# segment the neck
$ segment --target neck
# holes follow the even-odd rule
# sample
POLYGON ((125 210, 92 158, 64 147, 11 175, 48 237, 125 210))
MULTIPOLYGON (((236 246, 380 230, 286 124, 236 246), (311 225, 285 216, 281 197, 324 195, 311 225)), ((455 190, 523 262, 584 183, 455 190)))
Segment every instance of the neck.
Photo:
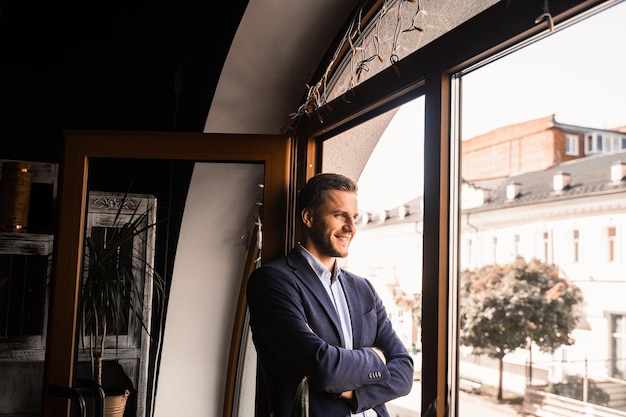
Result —
POLYGON ((326 256, 322 255, 318 252, 314 246, 308 245, 304 240, 299 244, 304 248, 323 264, 328 270, 332 272, 336 261, 335 257, 326 256))

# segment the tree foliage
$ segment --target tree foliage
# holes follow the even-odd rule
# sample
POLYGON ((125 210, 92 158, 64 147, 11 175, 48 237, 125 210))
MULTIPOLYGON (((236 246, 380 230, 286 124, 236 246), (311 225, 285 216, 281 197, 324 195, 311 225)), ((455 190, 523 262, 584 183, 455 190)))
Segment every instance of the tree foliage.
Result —
MULTIPOLYGON (((475 352, 485 354, 500 360, 500 367, 502 372, 502 360, 505 355, 519 348, 529 347, 531 342, 543 352, 552 352, 561 345, 571 345, 573 341, 571 335, 579 318, 580 309, 576 307, 582 300, 582 291, 561 276, 557 265, 544 263, 535 258, 527 262, 523 257, 518 257, 508 265, 489 264, 473 270, 466 270, 461 274, 460 293, 460 340, 462 345, 472 346, 475 352)), ((501 400, 501 379, 498 396, 501 400)))

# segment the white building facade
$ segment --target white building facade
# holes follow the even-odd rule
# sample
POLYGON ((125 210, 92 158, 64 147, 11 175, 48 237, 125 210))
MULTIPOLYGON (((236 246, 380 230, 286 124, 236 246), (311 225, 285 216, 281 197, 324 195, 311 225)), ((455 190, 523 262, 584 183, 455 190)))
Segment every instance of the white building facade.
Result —
MULTIPOLYGON (((584 301, 581 309, 582 317, 572 335, 575 342, 572 346, 563 346, 552 354, 543 354, 534 348, 531 355, 528 350, 519 349, 505 357, 504 389, 523 394, 527 383, 561 382, 568 375, 587 376, 595 380, 626 381, 626 151, 617 151, 564 162, 550 168, 486 182, 464 183, 461 190, 462 206, 460 215, 459 260, 460 270, 477 268, 486 264, 508 264, 520 255, 528 260, 534 258, 558 265, 563 276, 582 290, 584 301), (534 378, 528 379, 530 361, 534 378)), ((364 213, 344 267, 371 279, 383 298, 391 319, 408 348, 420 348, 420 327, 410 306, 421 308, 422 258, 423 240, 421 232, 421 197, 404 206, 380 213, 364 213)), ((462 378, 478 379, 487 384, 497 384, 497 363, 488 358, 471 354, 471 350, 461 347, 460 374, 462 378)))
MULTIPOLYGON (((482 189, 475 184, 463 183, 464 208, 461 214, 460 269, 473 269, 486 264, 508 264, 520 255, 528 260, 534 258, 557 265, 568 280, 581 289, 584 297, 583 316, 572 335, 575 341, 574 345, 561 347, 552 356, 533 352, 535 366, 548 369, 549 378, 556 381, 567 375, 585 375, 595 379, 626 379, 626 245, 624 241, 626 228, 626 152, 620 151, 570 161, 545 170, 526 173, 507 178, 491 190, 482 189)), ((519 352, 508 360, 524 360, 519 352)))

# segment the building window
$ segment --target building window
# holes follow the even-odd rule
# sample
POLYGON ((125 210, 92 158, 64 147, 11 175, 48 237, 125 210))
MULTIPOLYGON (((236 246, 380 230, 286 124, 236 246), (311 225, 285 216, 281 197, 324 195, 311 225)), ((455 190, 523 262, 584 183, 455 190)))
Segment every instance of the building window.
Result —
POLYGON ((585 135, 585 154, 587 155, 597 153, 602 151, 601 144, 599 148, 598 147, 598 143, 602 144, 600 140, 600 142, 596 140, 597 138, 597 134, 593 133, 589 133, 585 135))
POLYGON ((608 150, 611 151, 616 151, 621 149, 621 136, 612 135, 608 137, 609 143, 608 150))
POLYGON ((543 232, 543 261, 547 263, 549 260, 549 233, 547 232, 543 232))
MULTIPOLYGON (((616 151, 626 149, 626 137, 616 134, 604 134, 597 133, 587 133, 585 136, 585 154, 591 154, 616 151)), ((567 143, 566 145, 566 154, 567 152, 567 143)))
POLYGON ((616 228, 614 227, 610 227, 607 229, 608 247, 608 261, 613 263, 616 259, 616 238, 615 240, 616 234, 616 228))
POLYGON ((572 134, 566 134, 565 151, 566 155, 577 156, 579 155, 579 139, 578 135, 572 134))
POLYGON ((574 231, 573 229, 573 262, 578 264, 579 260, 579 244, 580 246, 579 237, 579 230, 575 229, 574 231))
POLYGON ((611 314, 610 317, 611 335, 610 370, 610 376, 615 378, 626 379, 626 314, 611 314))
POLYGON ((494 236, 492 239, 492 246, 493 254, 492 252, 493 262, 491 263, 496 264, 497 262, 497 250, 498 238, 494 236))

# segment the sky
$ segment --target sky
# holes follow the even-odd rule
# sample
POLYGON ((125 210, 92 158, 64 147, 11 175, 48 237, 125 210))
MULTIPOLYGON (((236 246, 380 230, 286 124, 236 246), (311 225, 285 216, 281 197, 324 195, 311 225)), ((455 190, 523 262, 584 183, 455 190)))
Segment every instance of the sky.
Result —
POLYGON ((606 129, 626 124, 626 83, 623 79, 626 69, 626 28, 626 1, 573 25, 467 75, 463 79, 463 138, 469 138, 502 126, 555 114, 557 122, 606 129), (521 70, 524 74, 524 79, 516 76, 521 70))
MULTIPOLYGON (((622 2, 600 13, 590 17, 465 75, 462 79, 462 138, 467 139, 503 126, 543 117, 554 114, 557 122, 595 128, 608 129, 626 125, 626 2, 622 2)), ((358 181, 360 209, 372 211, 392 208, 422 194, 423 128, 424 102, 421 98, 403 106, 385 131, 358 181)))
POLYGON ((424 117, 424 98, 419 98, 402 106, 391 121, 375 148, 358 181, 359 187, 359 208, 364 211, 376 211, 392 208, 402 204, 422 194, 422 176, 424 117))

